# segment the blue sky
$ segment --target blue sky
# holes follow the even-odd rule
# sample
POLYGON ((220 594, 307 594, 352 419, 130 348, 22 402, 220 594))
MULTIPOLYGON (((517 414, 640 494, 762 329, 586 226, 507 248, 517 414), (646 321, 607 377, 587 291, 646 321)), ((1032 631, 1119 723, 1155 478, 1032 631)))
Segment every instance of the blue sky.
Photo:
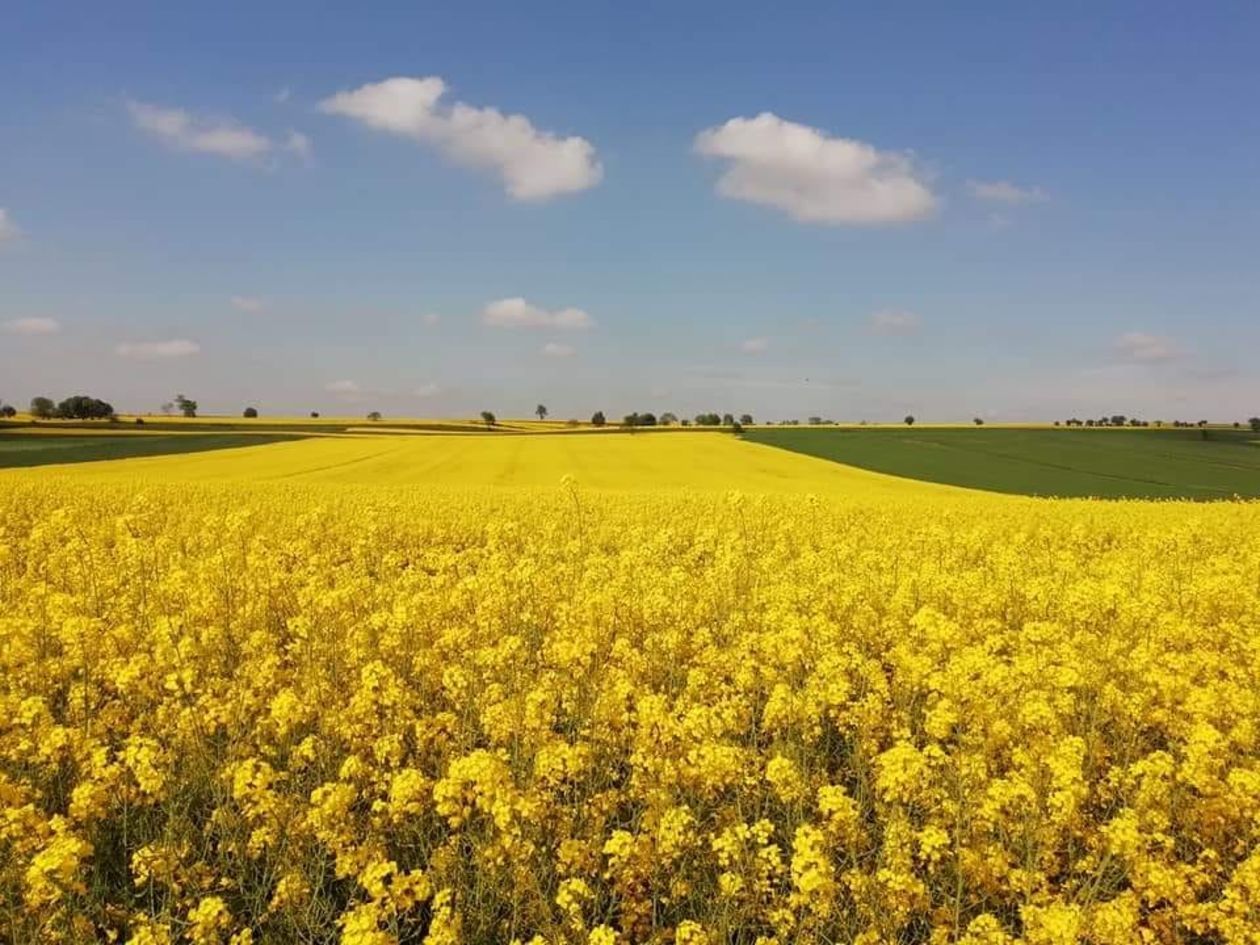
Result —
POLYGON ((7 5, 0 60, 0 398, 23 405, 34 394, 95 393, 126 409, 153 410, 181 390, 209 409, 402 415, 527 414, 541 400, 562 417, 647 410, 752 412, 760 418, 1041 418, 1108 413, 1233 420, 1260 413, 1260 285, 1259 268, 1260 8, 1255 3, 895 4, 395 4, 16 4, 7 5))

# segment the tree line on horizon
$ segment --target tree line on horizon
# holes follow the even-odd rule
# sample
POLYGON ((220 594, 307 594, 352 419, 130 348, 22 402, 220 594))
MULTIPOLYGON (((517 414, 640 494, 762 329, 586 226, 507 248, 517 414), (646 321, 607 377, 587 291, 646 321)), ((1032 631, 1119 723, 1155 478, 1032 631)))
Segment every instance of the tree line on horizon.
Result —
MULTIPOLYGON (((99 420, 118 421, 116 411, 110 402, 84 394, 76 394, 57 402, 47 396, 36 396, 29 403, 29 413, 35 419, 99 420)), ((629 429, 664 426, 728 427, 738 431, 754 423, 753 415, 746 413, 736 416, 730 413, 700 413, 691 418, 681 417, 669 410, 658 415, 652 412, 634 412, 624 415, 618 426, 629 429)), ((1097 418, 1053 420, 1054 427, 1122 427, 1137 428, 1170 426, 1181 429, 1206 428, 1210 421, 1148 420, 1117 414, 1097 418)), ((161 406, 162 413, 168 415, 177 412, 185 418, 196 418, 199 403, 181 393, 161 406)), ((592 414, 589 424, 598 428, 609 424, 605 412, 598 410, 592 414)), ((812 415, 805 420, 809 426, 837 425, 838 421, 812 415)), ((0 418, 12 418, 18 413, 14 405, 0 402, 0 418)), ((493 411, 482 410, 479 418, 490 429, 498 423, 493 411)), ((777 421, 765 421, 765 425, 800 426, 800 419, 785 419, 777 421)), ((551 413, 545 405, 539 403, 533 411, 541 422, 551 413)), ((1252 432, 1260 433, 1260 417, 1254 415, 1245 422, 1252 432)), ((257 419, 260 413, 255 406, 247 406, 241 414, 246 419, 257 419)), ((374 409, 365 415, 369 421, 380 421, 383 415, 374 409)), ((917 418, 908 414, 902 422, 913 427, 917 418)), ((984 426, 985 420, 978 416, 973 419, 974 426, 984 426)), ((1243 429, 1244 423, 1234 421, 1233 429, 1243 429)), ((320 418, 319 411, 310 411, 310 418, 320 418)), ((580 425, 578 420, 568 420, 570 426, 580 425)), ((135 423, 144 423, 143 418, 136 416, 135 423)), ((858 425, 868 425, 864 419, 858 425)))

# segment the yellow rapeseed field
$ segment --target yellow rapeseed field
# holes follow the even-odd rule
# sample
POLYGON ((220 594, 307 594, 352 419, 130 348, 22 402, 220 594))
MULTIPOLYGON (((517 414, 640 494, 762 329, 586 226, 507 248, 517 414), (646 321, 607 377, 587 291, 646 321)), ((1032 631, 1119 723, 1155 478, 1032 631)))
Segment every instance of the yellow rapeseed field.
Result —
POLYGON ((316 441, 0 475, 0 941, 26 943, 456 943, 998 945, 1260 943, 1260 505, 1026 500, 908 484, 722 438, 579 437, 476 440, 505 453, 466 453, 473 441, 453 438, 437 453, 426 439, 316 441))

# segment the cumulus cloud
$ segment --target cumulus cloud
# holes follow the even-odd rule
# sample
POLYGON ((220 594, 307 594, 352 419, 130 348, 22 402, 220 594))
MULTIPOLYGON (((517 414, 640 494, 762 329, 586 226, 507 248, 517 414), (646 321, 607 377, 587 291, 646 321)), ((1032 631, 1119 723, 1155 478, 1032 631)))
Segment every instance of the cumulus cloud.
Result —
POLYGON ((325 385, 325 390, 331 393, 352 395, 360 393, 360 387, 354 380, 336 380, 325 385))
POLYGON ((550 311, 531 304, 521 297, 511 297, 491 302, 482 311, 482 321, 487 325, 506 328, 541 328, 586 329, 595 324, 590 315, 581 309, 571 307, 550 311))
POLYGON ((571 345, 560 343, 551 342, 543 345, 542 352, 545 356, 559 358, 570 357, 576 354, 576 349, 571 345))
POLYGON ((973 197, 986 201, 1014 205, 1043 202, 1049 199, 1049 195, 1039 186, 1021 187, 1008 181, 990 181, 968 180, 965 185, 973 197))
POLYGON ((883 310, 873 313, 868 320, 868 327, 873 333, 881 335, 905 335, 912 334, 918 331, 922 324, 921 318, 912 312, 897 310, 883 310))
POLYGON ((28 336, 54 334, 61 330, 60 324, 56 319, 49 317, 26 317, 5 322, 2 327, 5 333, 28 336))
POLYGON ((746 353, 760 353, 766 351, 769 346, 769 339, 762 337, 756 337, 744 340, 740 344, 740 349, 746 353))
POLYGON ((1166 361, 1176 357, 1180 352, 1174 341, 1168 337, 1137 331, 1123 333, 1117 338, 1114 344, 1116 350, 1126 360, 1143 363, 1166 361))
POLYGON ((415 397, 423 398, 427 398, 435 396, 441 392, 440 386, 436 383, 428 382, 414 389, 413 393, 415 397))
POLYGON ((537 129, 526 116, 503 113, 492 107, 474 107, 458 101, 448 106, 440 102, 448 88, 441 78, 433 76, 423 78, 395 77, 339 92, 321 102, 319 108, 326 113, 348 117, 378 131, 384 131, 434 146, 457 164, 498 173, 509 196, 520 201, 539 201, 593 187, 602 179, 602 167, 590 142, 578 136, 562 137, 537 129))
POLYGON ((239 311, 250 313, 258 313, 264 310, 266 303, 261 298, 250 296, 232 296, 230 300, 231 306, 239 311))
POLYGON ((21 232, 9 215, 6 209, 0 207, 0 245, 8 240, 15 239, 19 236, 21 232))
POLYGON ((116 344, 115 353, 122 357, 140 360, 162 360, 190 356, 200 351, 200 345, 187 339, 175 339, 166 341, 142 342, 127 342, 116 344))
POLYGON ((693 148, 702 156, 729 161, 716 187, 721 196, 780 209, 799 222, 844 225, 899 223, 923 218, 934 212, 937 202, 927 183, 906 154, 878 150, 862 141, 832 136, 819 129, 785 120, 766 111, 753 118, 736 117, 719 126, 703 130, 696 137, 693 148))

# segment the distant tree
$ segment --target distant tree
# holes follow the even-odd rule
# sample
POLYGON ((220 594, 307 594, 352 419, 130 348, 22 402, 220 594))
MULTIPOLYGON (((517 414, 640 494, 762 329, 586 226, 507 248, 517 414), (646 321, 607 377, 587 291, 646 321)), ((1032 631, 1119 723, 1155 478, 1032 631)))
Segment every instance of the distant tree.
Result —
POLYGON ((493 427, 496 422, 496 418, 493 412, 486 410, 480 412, 480 417, 487 427, 493 427))
POLYGON ((545 420, 548 414, 548 410, 546 406, 542 404, 538 404, 534 411, 540 421, 545 420))
POLYGON ((678 423, 678 416, 672 412, 666 411, 659 416, 659 424, 663 426, 672 425, 678 423))
POLYGON ((638 425, 643 426, 656 426, 658 421, 656 416, 651 411, 638 415, 638 425))
POLYGON ((53 400, 47 397, 39 396, 33 398, 30 403, 29 411, 33 417, 40 419, 48 419, 53 418, 56 414, 56 406, 53 400))
POLYGON ((135 425, 144 425, 146 422, 144 418, 137 416, 134 420, 135 425))
POLYGON ((182 394, 177 394, 174 399, 174 404, 180 411, 185 418, 195 418, 197 413, 198 405, 196 401, 189 398, 182 394))
POLYGON ((1053 420, 1053 424, 1055 427, 1059 427, 1061 425, 1059 420, 1055 420, 1054 422, 1053 420))
POLYGON ((679 421, 681 426, 686 427, 690 427, 693 421, 687 418, 683 418, 679 421))
POLYGON ((175 404, 169 401, 162 404, 160 407, 161 412, 165 415, 169 415, 173 413, 175 409, 175 404))
POLYGON ((320 417, 320 413, 317 411, 311 411, 309 415, 311 419, 316 419, 320 417))
POLYGON ((732 432, 738 435, 743 433, 743 425, 738 420, 732 424, 732 432))
POLYGON ((1241 429, 1241 423, 1237 421, 1236 421, 1232 424, 1234 429, 1241 429))
POLYGON ((1206 428, 1208 424, 1208 420, 1199 420, 1197 424, 1198 428, 1206 428))
POLYGON ((381 420, 382 416, 380 412, 375 410, 371 411, 367 414, 367 420, 375 422, 381 420))
POLYGON ((60 402, 57 406, 55 415, 60 418, 81 420, 98 419, 108 419, 114 415, 114 409, 108 402, 82 394, 72 396, 60 402))
POLYGON ((1110 425, 1115 426, 1122 426, 1126 425, 1127 419, 1125 415, 1116 414, 1118 415, 1112 415, 1109 419, 1110 425))
POLYGON ((810 425, 822 425, 824 421, 821 416, 811 416, 807 418, 807 423, 810 425))
POLYGON ((702 413, 695 416, 694 421, 697 426, 716 426, 721 424, 721 417, 715 413, 702 413))
POLYGON ((591 418, 591 424, 596 427, 601 427, 605 426, 606 422, 605 414, 601 411, 596 411, 591 418))
POLYGON ((1260 433, 1260 417, 1252 417, 1247 421, 1252 432, 1260 433))
POLYGON ((907 415, 904 419, 904 421, 907 426, 911 426, 915 423, 915 419, 913 415, 907 415))
POLYGON ((7 419, 15 416, 17 411, 11 404, 5 404, 0 407, 0 415, 7 419))
MULTIPOLYGON (((976 416, 978 417, 973 418, 973 423, 977 426, 981 426, 985 424, 983 418, 976 416)), ((1057 426, 1057 420, 1056 423, 1057 426)))
POLYGON ((721 420, 721 424, 725 426, 733 425, 735 421, 733 415, 729 413, 723 413, 721 420))
POLYGON ((632 430, 639 425, 639 416, 637 412, 624 415, 621 425, 632 430))
POLYGON ((252 406, 244 408, 243 417, 253 419, 258 417, 258 412, 256 408, 252 406))
POLYGON ((1084 424, 1087 427, 1093 427, 1096 425, 1096 421, 1091 418, 1085 421, 1084 424))
POLYGON ((751 414, 745 413, 739 417, 739 423, 742 425, 753 425, 754 420, 751 414))

